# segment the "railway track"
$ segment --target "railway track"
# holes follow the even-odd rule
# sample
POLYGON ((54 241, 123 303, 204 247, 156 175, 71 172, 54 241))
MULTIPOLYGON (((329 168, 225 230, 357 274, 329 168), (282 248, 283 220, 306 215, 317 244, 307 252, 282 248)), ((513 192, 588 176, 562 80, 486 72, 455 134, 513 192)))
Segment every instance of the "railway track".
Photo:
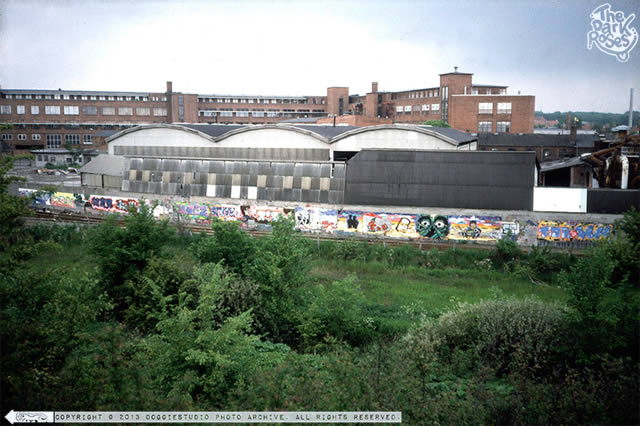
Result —
MULTIPOLYGON (((452 247, 457 248, 469 248, 487 250, 495 250, 495 243, 489 242, 466 242, 431 240, 405 240, 380 237, 367 237, 355 236, 351 237, 333 234, 309 233, 301 232, 300 235, 307 239, 319 242, 324 241, 342 242, 347 241, 365 241, 369 244, 379 244, 392 247, 408 245, 421 250, 430 250, 434 248, 442 251, 452 247)), ((88 225, 96 225, 101 223, 105 220, 104 216, 100 216, 92 214, 83 214, 67 211, 37 210, 34 216, 25 217, 26 224, 31 224, 51 222, 56 223, 70 223, 88 225)), ((203 232, 208 235, 212 235, 213 231, 209 225, 202 225, 187 223, 180 223, 170 222, 182 232, 187 232, 199 234, 203 232)), ((576 247, 550 247, 553 252, 571 253, 579 255, 584 249, 576 247)), ((255 229, 242 229, 253 237, 261 237, 269 234, 269 232, 255 229)), ((530 247, 520 247, 524 252, 528 252, 530 247)), ((124 220, 120 219, 121 226, 124 226, 124 220)))

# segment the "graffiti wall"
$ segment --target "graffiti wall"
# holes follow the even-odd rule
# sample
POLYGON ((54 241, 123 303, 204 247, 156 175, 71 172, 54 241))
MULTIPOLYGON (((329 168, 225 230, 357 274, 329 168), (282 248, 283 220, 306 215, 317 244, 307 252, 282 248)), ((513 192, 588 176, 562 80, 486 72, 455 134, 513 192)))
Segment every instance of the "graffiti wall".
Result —
POLYGON ((76 194, 61 192, 50 193, 42 192, 34 189, 20 188, 18 190, 18 195, 23 198, 31 198, 33 206, 50 206, 71 208, 82 207, 85 205, 86 201, 83 194, 76 194))
POLYGON ((137 208, 138 206, 138 200, 130 198, 113 197, 102 195, 90 195, 90 206, 95 210, 117 213, 127 213, 130 206, 137 208))
MULTIPOLYGON (((494 241, 507 237, 524 245, 548 244, 553 245, 588 245, 600 240, 611 238, 614 233, 614 225, 584 222, 534 221, 528 219, 504 221, 500 216, 437 215, 426 212, 418 214, 393 213, 374 211, 341 210, 303 206, 288 207, 245 205, 222 205, 191 201, 174 201, 165 199, 146 203, 154 207, 153 213, 156 218, 175 220, 179 218, 193 224, 210 225, 214 219, 240 222, 243 228, 269 230, 271 222, 282 216, 294 215, 297 230, 306 232, 388 237, 392 238, 467 241, 494 241)), ((91 195, 88 199, 83 195, 63 192, 47 193, 19 187, 19 196, 30 199, 33 206, 52 206, 62 208, 91 208, 100 212, 127 213, 129 206, 138 207, 139 201, 135 199, 102 195, 91 195)))
POLYGON ((502 218, 498 217, 454 216, 449 216, 449 232, 448 239, 455 240, 466 240, 489 241, 499 240, 503 236, 502 227, 502 218))
POLYGON ((603 240, 611 237, 615 227, 611 224, 603 224, 583 223, 565 222, 542 221, 538 223, 538 230, 537 234, 539 240, 568 242, 571 241, 594 241, 603 240))
POLYGON ((295 207, 296 228, 302 231, 313 232, 321 232, 334 233, 337 228, 338 217, 335 209, 325 209, 305 207, 295 207))

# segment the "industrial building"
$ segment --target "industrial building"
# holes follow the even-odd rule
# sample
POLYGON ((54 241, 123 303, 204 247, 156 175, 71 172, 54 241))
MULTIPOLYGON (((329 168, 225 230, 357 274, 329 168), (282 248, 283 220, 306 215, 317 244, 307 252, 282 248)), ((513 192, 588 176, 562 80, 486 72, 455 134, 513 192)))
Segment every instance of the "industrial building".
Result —
POLYGON ((14 154, 28 152, 34 149, 61 148, 68 144, 76 148, 105 149, 104 141, 110 134, 142 124, 169 124, 173 123, 249 125, 273 124, 286 120, 304 120, 308 125, 324 119, 324 124, 343 123, 358 126, 399 123, 420 124, 427 120, 441 120, 450 124, 452 128, 469 133, 533 133, 535 96, 507 93, 507 86, 479 84, 472 82, 473 74, 456 71, 440 74, 438 84, 426 88, 391 92, 379 90, 378 83, 374 82, 369 93, 364 95, 350 94, 348 87, 328 87, 326 94, 310 96, 283 96, 208 94, 196 94, 173 92, 173 83, 168 81, 165 92, 126 92, 83 90, 0 89, 0 122, 8 124, 10 128, 0 131, 0 138, 14 154))

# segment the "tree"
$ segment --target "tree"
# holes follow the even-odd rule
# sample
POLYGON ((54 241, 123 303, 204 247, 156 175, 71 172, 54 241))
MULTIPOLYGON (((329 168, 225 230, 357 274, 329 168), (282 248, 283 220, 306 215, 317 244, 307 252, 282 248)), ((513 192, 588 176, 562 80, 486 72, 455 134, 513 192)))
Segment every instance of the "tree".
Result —
POLYGON ((25 158, 32 158, 32 156, 27 156, 5 157, 0 160, 0 251, 4 251, 12 244, 19 240, 22 226, 24 222, 23 218, 30 215, 31 211, 28 206, 29 200, 10 195, 8 193, 8 188, 11 183, 16 182, 25 181, 25 177, 15 176, 7 176, 8 171, 12 169, 16 159, 25 158))
POLYGON ((424 125, 429 125, 434 127, 438 127, 449 128, 452 127, 447 123, 441 120, 428 120, 421 123, 424 125))
POLYGON ((124 217, 124 228, 120 226, 119 216, 110 216, 89 234, 90 251, 94 256, 98 266, 103 289, 111 299, 114 305, 114 313, 117 320, 122 321, 127 318, 127 311, 135 312, 141 307, 149 304, 148 298, 153 296, 155 290, 146 286, 147 282, 139 279, 141 274, 153 257, 159 255, 163 247, 173 236, 174 230, 170 228, 167 221, 156 222, 153 216, 153 208, 141 200, 138 209, 130 207, 128 215, 124 217))

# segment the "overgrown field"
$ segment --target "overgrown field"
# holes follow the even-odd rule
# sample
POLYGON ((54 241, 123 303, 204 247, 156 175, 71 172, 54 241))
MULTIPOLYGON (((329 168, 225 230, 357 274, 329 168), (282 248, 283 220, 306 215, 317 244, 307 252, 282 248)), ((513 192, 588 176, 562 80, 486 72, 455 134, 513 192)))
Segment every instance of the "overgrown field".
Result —
POLYGON ((272 235, 252 239, 232 222, 214 222, 212 237, 180 235, 166 223, 156 223, 147 207, 127 215, 125 229, 112 219, 90 230, 71 226, 23 227, 16 216, 24 213, 21 202, 0 193, 4 232, 0 235, 0 265, 2 404, 7 410, 48 409, 76 411, 145 410, 340 411, 402 411, 405 424, 603 423, 638 424, 638 374, 640 214, 632 211, 615 227, 625 232, 579 259, 537 248, 525 255, 509 240, 500 241, 494 251, 459 249, 420 251, 407 246, 392 248, 358 242, 313 242, 300 237, 289 218, 274 222, 272 235))

